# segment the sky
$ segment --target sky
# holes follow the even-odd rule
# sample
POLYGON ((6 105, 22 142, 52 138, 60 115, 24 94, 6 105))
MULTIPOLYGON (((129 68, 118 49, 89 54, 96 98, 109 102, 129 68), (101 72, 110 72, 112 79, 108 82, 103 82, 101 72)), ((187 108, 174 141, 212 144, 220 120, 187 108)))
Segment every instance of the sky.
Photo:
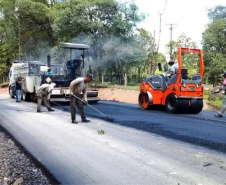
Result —
MULTIPOLYGON (((192 41, 197 42, 198 48, 202 48, 201 42, 202 38, 202 34, 205 29, 207 24, 210 22, 207 14, 207 10, 216 6, 221 5, 226 6, 226 0, 132 0, 137 5, 139 9, 139 13, 143 13, 146 14, 146 18, 139 26, 150 32, 154 35, 155 34, 156 41, 158 41, 159 33, 160 18, 159 13, 162 13, 162 27, 160 45, 159 52, 166 54, 165 46, 170 40, 170 24, 174 24, 172 34, 172 40, 177 40, 179 36, 184 32, 187 37, 191 37, 192 41)), ((127 2, 131 2, 131 0, 119 0, 120 3, 127 2)))

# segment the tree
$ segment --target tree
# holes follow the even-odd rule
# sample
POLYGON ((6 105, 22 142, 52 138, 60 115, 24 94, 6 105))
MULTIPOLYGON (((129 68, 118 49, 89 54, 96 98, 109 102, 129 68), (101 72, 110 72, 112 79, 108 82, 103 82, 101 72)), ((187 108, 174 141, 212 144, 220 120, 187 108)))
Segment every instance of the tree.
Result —
POLYGON ((215 21, 217 19, 222 19, 226 18, 226 6, 217 6, 213 8, 208 10, 208 16, 211 21, 215 21))
POLYGON ((226 23, 225 19, 216 19, 216 20, 209 24, 207 28, 203 34, 203 45, 204 55, 205 69, 206 67, 205 74, 205 78, 208 83, 216 83, 221 80, 221 75, 223 71, 226 67, 226 28, 226 23))
POLYGON ((217 84, 218 82, 222 80, 221 74, 226 67, 226 14, 226 6, 217 6, 209 10, 208 15, 211 22, 208 24, 206 29, 203 34, 203 48, 204 52, 205 72, 205 78, 207 83, 217 84))
MULTIPOLYGON (((136 25, 137 22, 141 21, 142 17, 138 15, 137 11, 137 7, 134 5, 130 5, 129 8, 121 5, 118 5, 116 1, 112 0, 96 0, 92 1, 88 0, 83 1, 79 0, 72 0, 56 5, 58 6, 53 7, 53 11, 60 13, 58 13, 54 22, 54 30, 59 42, 66 41, 70 41, 75 38, 82 34, 90 38, 87 44, 91 44, 91 48, 89 52, 90 57, 90 61, 95 62, 92 65, 97 76, 102 76, 102 82, 104 78, 103 77, 107 70, 106 67, 113 67, 109 63, 116 64, 125 65, 129 62, 125 62, 128 57, 129 52, 125 52, 124 48, 128 47, 129 40, 133 37, 133 29, 136 25)), ((119 76, 123 75, 121 73, 119 76)))

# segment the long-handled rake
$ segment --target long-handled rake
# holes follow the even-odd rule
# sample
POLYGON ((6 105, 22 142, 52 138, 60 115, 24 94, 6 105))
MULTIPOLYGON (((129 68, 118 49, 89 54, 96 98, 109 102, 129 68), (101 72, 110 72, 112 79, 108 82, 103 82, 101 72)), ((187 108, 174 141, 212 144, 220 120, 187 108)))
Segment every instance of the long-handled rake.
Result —
POLYGON ((113 122, 113 118, 109 117, 100 111, 98 110, 94 107, 87 103, 83 100, 75 95, 73 95, 73 96, 81 101, 85 104, 92 108, 93 109, 98 112, 102 115, 104 116, 107 121, 113 122))

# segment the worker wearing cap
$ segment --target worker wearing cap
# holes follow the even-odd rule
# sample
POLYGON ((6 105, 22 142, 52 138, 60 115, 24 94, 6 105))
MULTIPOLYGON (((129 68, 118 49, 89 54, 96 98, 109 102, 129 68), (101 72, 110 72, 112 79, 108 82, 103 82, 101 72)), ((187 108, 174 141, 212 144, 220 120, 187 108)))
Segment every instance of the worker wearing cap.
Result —
POLYGON ((15 85, 16 95, 16 102, 20 102, 21 100, 21 86, 24 80, 22 77, 18 77, 15 84, 17 85, 15 85))
POLYGON ((71 90, 70 98, 71 116, 72 123, 73 123, 77 124, 78 122, 76 120, 76 111, 75 107, 77 106, 79 112, 81 116, 82 122, 90 122, 90 120, 86 119, 86 117, 84 111, 83 105, 86 104, 87 104, 87 93, 86 89, 88 85, 88 83, 95 79, 93 77, 93 75, 92 74, 88 74, 85 78, 83 77, 81 77, 77 78, 70 83, 70 92, 71 90), (83 101, 80 100, 84 99, 83 100, 83 101), (74 95, 76 96, 73 96, 74 95), (79 98, 76 98, 77 97, 79 98))
POLYGON ((224 80, 222 86, 219 90, 218 92, 222 90, 223 90, 224 97, 223 100, 222 107, 219 113, 215 114, 214 115, 214 116, 219 117, 223 117, 223 115, 226 110, 226 72, 225 70, 223 74, 224 80))
POLYGON ((172 58, 169 62, 169 64, 171 67, 171 71, 172 75, 176 74, 178 71, 178 62, 175 62, 172 58))
POLYGON ((43 84, 39 87, 38 88, 36 92, 37 94, 36 93, 37 99, 37 112, 42 112, 41 109, 41 104, 42 100, 43 100, 46 107, 47 107, 48 111, 53 111, 55 110, 51 108, 49 102, 51 94, 53 89, 56 85, 55 83, 50 83, 52 84, 43 84))

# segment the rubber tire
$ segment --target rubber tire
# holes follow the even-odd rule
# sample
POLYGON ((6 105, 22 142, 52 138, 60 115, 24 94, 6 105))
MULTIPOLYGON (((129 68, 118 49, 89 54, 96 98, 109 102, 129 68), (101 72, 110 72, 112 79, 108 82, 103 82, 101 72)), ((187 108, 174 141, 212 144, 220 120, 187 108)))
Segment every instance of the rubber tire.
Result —
POLYGON ((22 89, 21 91, 21 100, 24 100, 23 93, 24 93, 22 89))
POLYGON ((11 87, 9 87, 9 92, 10 98, 14 99, 15 97, 15 95, 12 91, 11 87))
POLYGON ((30 102, 31 100, 31 94, 29 93, 24 93, 24 98, 25 96, 24 100, 30 102))
POLYGON ((177 112, 178 104, 177 97, 176 99, 175 95, 171 94, 166 98, 165 104, 165 108, 168 113, 175 113, 177 112))

